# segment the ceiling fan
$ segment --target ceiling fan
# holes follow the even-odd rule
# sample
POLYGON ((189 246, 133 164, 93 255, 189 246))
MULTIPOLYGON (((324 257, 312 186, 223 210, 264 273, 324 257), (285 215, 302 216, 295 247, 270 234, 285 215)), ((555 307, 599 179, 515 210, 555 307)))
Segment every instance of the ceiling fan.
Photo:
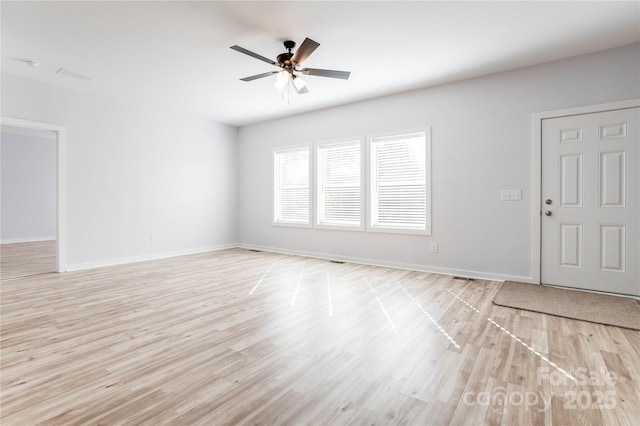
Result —
POLYGON ((292 50, 296 45, 295 41, 288 40, 284 42, 284 46, 287 52, 279 54, 275 61, 236 45, 230 47, 232 49, 268 63, 278 67, 282 70, 263 73, 239 79, 247 82, 276 74, 276 81, 274 85, 278 90, 283 90, 288 83, 292 82, 298 94, 303 94, 308 92, 305 82, 300 78, 300 74, 315 76, 335 78, 347 80, 351 72, 311 68, 300 68, 300 66, 315 50, 320 44, 306 37, 303 42, 293 54, 292 50))

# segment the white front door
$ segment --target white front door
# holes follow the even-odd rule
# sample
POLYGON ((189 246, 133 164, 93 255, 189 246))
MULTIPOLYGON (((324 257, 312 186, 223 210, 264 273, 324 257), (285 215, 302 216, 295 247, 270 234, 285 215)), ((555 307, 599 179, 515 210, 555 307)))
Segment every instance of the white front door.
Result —
POLYGON ((542 120, 541 283, 640 296, 640 171, 640 139, 639 134, 640 108, 636 107, 610 111, 553 118, 542 120))

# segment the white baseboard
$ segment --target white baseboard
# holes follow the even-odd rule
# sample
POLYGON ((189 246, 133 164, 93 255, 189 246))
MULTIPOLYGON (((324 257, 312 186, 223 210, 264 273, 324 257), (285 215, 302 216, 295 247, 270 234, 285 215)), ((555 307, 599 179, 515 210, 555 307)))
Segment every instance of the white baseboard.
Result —
POLYGON ((56 241, 56 236, 44 236, 42 237, 34 237, 22 238, 4 239, 0 240, 0 244, 20 243, 29 242, 52 241, 56 241))
POLYGON ((342 256, 331 254, 286 249, 249 244, 240 244, 236 247, 247 249, 259 250, 269 252, 310 257, 329 260, 334 260, 376 266, 388 267, 392 268, 431 273, 468 278, 497 281, 501 282, 508 281, 512 281, 528 283, 533 283, 532 277, 528 277, 472 271, 459 269, 445 268, 426 265, 420 265, 396 262, 390 262, 371 259, 342 256))
POLYGON ((371 259, 337 255, 324 253, 285 249, 281 248, 249 244, 240 244, 232 243, 195 249, 149 254, 144 255, 73 264, 67 265, 66 271, 76 271, 148 261, 201 253, 210 252, 234 248, 250 249, 276 253, 309 257, 330 260, 349 262, 353 263, 431 273, 477 279, 497 281, 501 282, 510 281, 529 283, 534 283, 530 277, 508 275, 439 267, 426 265, 420 265, 397 262, 391 262, 371 259))
POLYGON ((168 258, 222 250, 239 247, 234 243, 231 244, 227 244, 205 247, 194 249, 181 250, 168 252, 157 253, 121 258, 110 259, 91 262, 68 264, 66 268, 67 272, 84 270, 112 266, 134 263, 168 258))

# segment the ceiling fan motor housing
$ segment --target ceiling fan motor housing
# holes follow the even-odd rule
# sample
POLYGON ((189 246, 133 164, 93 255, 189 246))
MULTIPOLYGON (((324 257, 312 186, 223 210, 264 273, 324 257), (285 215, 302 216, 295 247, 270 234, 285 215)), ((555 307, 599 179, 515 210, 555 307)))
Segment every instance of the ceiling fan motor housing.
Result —
POLYGON ((286 68, 290 68, 292 66, 291 59, 293 57, 293 53, 283 53, 277 56, 277 63, 286 68))
POLYGON ((288 51, 287 53, 283 53, 277 56, 277 61, 282 67, 287 68, 292 68, 291 58, 295 55, 291 51, 296 45, 295 41, 288 40, 284 42, 284 46, 288 51))

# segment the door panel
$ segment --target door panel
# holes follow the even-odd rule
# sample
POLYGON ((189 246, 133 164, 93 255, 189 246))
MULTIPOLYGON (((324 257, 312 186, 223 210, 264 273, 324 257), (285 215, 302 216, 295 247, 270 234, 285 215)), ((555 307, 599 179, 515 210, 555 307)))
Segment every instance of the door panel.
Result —
POLYGON ((626 151, 620 151, 616 152, 600 152, 600 175, 599 179, 600 191, 600 207, 613 207, 624 208, 626 195, 626 151))
POLYGON ((561 241, 560 245, 561 251, 561 266, 567 267, 580 268, 582 267, 582 224, 560 224, 560 235, 561 241))
POLYGON ((600 251, 600 270, 609 272, 624 273, 625 271, 626 248, 625 239, 625 225, 600 225, 600 239, 599 243, 600 251))
POLYGON ((639 129, 640 107, 547 119, 542 121, 542 126, 541 279, 542 283, 640 296, 640 146, 639 129))
POLYGON ((560 155, 560 198, 562 207, 582 207, 582 183, 583 179, 582 174, 582 154, 560 155))

